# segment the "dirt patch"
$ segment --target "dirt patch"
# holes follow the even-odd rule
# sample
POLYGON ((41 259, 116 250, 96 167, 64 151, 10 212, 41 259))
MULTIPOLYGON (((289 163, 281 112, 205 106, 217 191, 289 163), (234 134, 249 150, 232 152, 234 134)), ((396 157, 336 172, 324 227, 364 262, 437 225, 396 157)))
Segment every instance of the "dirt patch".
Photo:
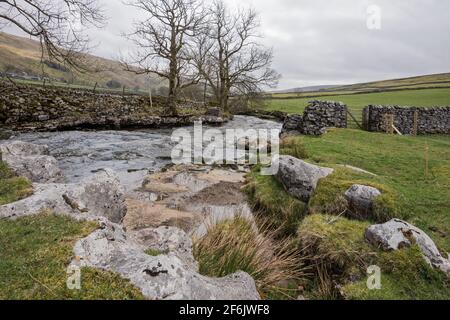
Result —
POLYGON ((177 227, 185 231, 190 231, 195 224, 198 217, 193 213, 175 210, 168 208, 164 205, 160 204, 154 204, 132 199, 127 199, 126 203, 127 205, 127 214, 123 223, 127 230, 137 230, 149 228, 157 228, 162 226, 177 227))
POLYGON ((222 182, 206 188, 201 191, 188 199, 187 199, 186 203, 198 203, 210 205, 220 206, 224 206, 239 205, 245 202, 246 199, 241 190, 244 184, 240 183, 225 182, 222 182))

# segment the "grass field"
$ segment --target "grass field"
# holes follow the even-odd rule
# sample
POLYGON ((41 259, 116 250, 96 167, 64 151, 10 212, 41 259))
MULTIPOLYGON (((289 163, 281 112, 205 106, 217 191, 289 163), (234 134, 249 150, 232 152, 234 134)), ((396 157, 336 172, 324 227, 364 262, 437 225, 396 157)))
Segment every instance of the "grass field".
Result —
POLYGON ((294 139, 296 143, 303 146, 311 161, 323 164, 347 164, 362 168, 378 175, 374 182, 382 183, 398 194, 396 201, 400 216, 408 218, 410 222, 425 230, 445 252, 450 252, 450 136, 443 135, 414 137, 410 136, 395 136, 348 129, 331 130, 331 131, 320 138, 301 136, 294 139), (429 147, 429 160, 428 177, 425 171, 426 146, 429 147), (433 232, 429 230, 439 230, 439 232, 433 232))
MULTIPOLYGON (((409 106, 445 106, 450 105, 450 89, 431 89, 423 90, 401 91, 376 93, 343 95, 332 95, 324 97, 319 95, 316 98, 333 101, 341 101, 348 105, 349 109, 353 111, 357 111, 361 110, 366 106, 370 104, 396 105, 409 106)), ((315 98, 301 98, 299 99, 269 99, 267 100, 265 109, 271 111, 282 111, 288 113, 302 113, 310 100, 314 100, 315 98)))
POLYGON ((321 100, 338 101, 343 102, 347 105, 349 110, 358 120, 362 120, 362 111, 364 107, 370 104, 391 105, 428 107, 439 106, 450 106, 450 88, 443 89, 428 89, 386 92, 376 93, 322 96, 318 95, 317 97, 313 98, 285 99, 267 99, 263 108, 267 111, 280 111, 293 114, 301 114, 311 100, 321 100))
POLYGON ((443 73, 441 74, 437 74, 398 79, 371 82, 369 83, 362 83, 350 85, 339 86, 315 92, 302 92, 280 93, 274 93, 270 95, 274 98, 305 97, 309 97, 312 95, 318 95, 322 96, 329 95, 335 95, 359 93, 365 92, 366 93, 379 91, 398 90, 416 89, 420 88, 424 89, 428 88, 445 87, 450 87, 450 73, 443 73))
MULTIPOLYGON (((298 136, 284 139, 280 153, 291 155, 322 166, 333 167, 336 172, 320 181, 314 195, 307 204, 308 214, 304 215, 304 209, 300 206, 293 212, 301 221, 292 220, 292 227, 286 230, 298 229, 297 233, 290 233, 314 273, 305 284, 306 296, 313 299, 340 299, 342 292, 345 299, 448 299, 450 295, 448 278, 445 274, 428 266, 417 247, 391 252, 384 252, 370 245, 364 238, 365 229, 370 225, 387 221, 394 217, 403 219, 419 227, 432 238, 445 257, 450 250, 450 135, 424 136, 396 136, 351 129, 331 129, 321 137, 298 136), (347 206, 343 193, 354 184, 361 184, 375 187, 382 191, 382 196, 377 199, 372 217, 365 221, 351 219, 344 213, 347 206), (366 268, 371 265, 381 266, 383 290, 366 290, 366 268), (364 169, 376 175, 360 173, 341 166, 350 165, 364 169), (341 294, 335 290, 337 282, 342 285, 341 294)), ((274 177, 259 176, 259 171, 255 171, 248 176, 250 189, 250 202, 260 208, 265 216, 281 215, 276 205, 260 206, 270 199, 272 203, 285 203, 288 196, 283 186, 279 185, 274 177)))

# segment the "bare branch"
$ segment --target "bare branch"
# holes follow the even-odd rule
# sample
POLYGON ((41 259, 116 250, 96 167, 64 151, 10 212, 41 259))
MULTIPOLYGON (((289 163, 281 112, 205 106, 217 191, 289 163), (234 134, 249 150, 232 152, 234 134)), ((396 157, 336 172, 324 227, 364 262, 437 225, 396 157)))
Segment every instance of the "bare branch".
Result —
POLYGON ((83 69, 83 54, 89 50, 89 39, 84 33, 86 27, 92 26, 101 27, 105 21, 105 17, 97 3, 97 0, 0 0, 0 21, 4 25, 10 24, 15 26, 30 36, 38 38, 41 44, 42 52, 42 59, 46 58, 69 66, 80 71, 83 69))

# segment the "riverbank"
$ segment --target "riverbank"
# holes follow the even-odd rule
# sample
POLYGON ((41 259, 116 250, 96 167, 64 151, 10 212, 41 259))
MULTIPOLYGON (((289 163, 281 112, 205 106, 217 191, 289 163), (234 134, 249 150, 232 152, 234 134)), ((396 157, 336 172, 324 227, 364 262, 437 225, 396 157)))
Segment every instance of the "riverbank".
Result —
POLYGON ((104 130, 109 129, 166 128, 192 125, 195 121, 201 121, 206 124, 215 125, 221 125, 230 120, 232 116, 224 114, 217 108, 212 108, 201 103, 190 101, 179 101, 177 116, 167 115, 166 98, 158 96, 154 97, 138 95, 111 93, 100 93, 86 90, 66 89, 55 87, 41 87, 16 84, 0 81, 0 124, 6 129, 23 132, 52 131, 60 131, 90 129, 104 130))
MULTIPOLYGON (((92 299, 137 298, 144 297, 151 300, 170 299, 196 299, 250 300, 257 299, 284 279, 279 277, 294 275, 287 268, 294 267, 293 262, 271 250, 269 237, 253 228, 254 218, 242 192, 245 172, 228 168, 188 166, 171 166, 146 177, 139 188, 129 191, 124 190, 114 172, 108 168, 90 176, 77 183, 48 183, 55 173, 52 167, 46 166, 47 175, 26 174, 33 182, 33 194, 18 201, 0 206, 0 243, 5 246, 15 239, 15 233, 19 230, 30 235, 12 248, 22 253, 19 257, 11 251, 4 252, 0 269, 5 287, 0 284, 0 296, 6 299, 47 299, 53 296, 62 299, 74 297, 92 299), (262 245, 247 247, 250 265, 234 264, 227 274, 217 275, 205 271, 205 255, 199 262, 194 249, 196 242, 210 233, 211 228, 226 228, 228 220, 241 219, 249 228, 245 231, 248 238, 262 245), (64 271, 67 267, 80 269, 83 278, 81 291, 61 288, 67 275, 64 271), (21 272, 11 272, 18 258, 25 261, 33 259, 33 266, 18 268, 21 272), (58 254, 42 254, 32 259, 33 247, 40 252, 50 253, 49 247, 58 250, 58 254), (37 271, 34 266, 44 264, 51 266, 52 274, 45 270, 37 271), (43 233, 35 232, 29 224, 37 225, 43 233), (33 274, 32 281, 21 281, 28 274, 33 274), (115 291, 108 290, 108 280, 116 287, 115 291), (260 256, 251 252, 264 252, 263 259, 256 259, 260 256), (36 291, 30 289, 36 282, 40 285, 36 291), (62 224, 70 225, 70 230, 61 229, 62 224), (261 269, 271 270, 265 275, 259 273, 261 269), (56 238, 61 245, 53 245, 56 238), (93 282, 97 273, 97 287, 93 282), (268 254, 274 256, 268 260, 268 254)), ((42 159, 52 160, 46 147, 20 142, 3 145, 5 158, 17 170, 19 161, 27 169, 30 164, 42 159)), ((240 246, 236 243, 234 248, 227 246, 228 250, 239 250, 240 246)))

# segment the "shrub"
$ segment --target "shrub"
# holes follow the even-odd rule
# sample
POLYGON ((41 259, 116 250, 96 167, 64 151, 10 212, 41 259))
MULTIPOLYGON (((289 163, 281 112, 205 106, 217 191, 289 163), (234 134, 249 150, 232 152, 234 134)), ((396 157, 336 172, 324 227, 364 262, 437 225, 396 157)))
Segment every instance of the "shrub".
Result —
POLYGON ((122 87, 122 84, 118 81, 113 79, 109 81, 106 84, 107 87, 111 89, 118 89, 122 87))
POLYGON ((296 281, 303 275, 301 260, 290 240, 274 241, 273 237, 274 233, 266 228, 260 231, 244 218, 237 217, 232 220, 221 223, 209 229, 207 235, 194 241, 194 255, 199 264, 201 274, 213 277, 222 277, 240 271, 248 272, 255 280, 260 293, 264 298, 275 291, 284 291, 279 282, 286 281, 296 281))

